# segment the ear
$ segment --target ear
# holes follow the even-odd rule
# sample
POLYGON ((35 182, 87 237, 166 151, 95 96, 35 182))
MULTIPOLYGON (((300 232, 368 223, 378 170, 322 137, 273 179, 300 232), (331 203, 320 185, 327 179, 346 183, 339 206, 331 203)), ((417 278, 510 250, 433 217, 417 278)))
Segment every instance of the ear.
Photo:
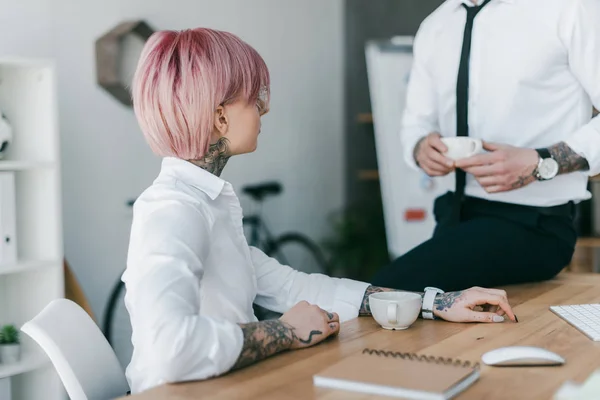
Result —
POLYGON ((223 105, 219 105, 215 111, 214 120, 214 124, 215 132, 218 132, 222 137, 226 134, 228 130, 228 119, 223 105))

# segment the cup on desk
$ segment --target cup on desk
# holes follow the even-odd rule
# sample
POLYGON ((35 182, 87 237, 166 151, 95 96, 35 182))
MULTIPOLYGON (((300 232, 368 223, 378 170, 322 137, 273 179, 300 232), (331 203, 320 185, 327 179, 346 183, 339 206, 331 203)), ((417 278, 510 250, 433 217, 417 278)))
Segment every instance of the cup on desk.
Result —
POLYGON ((441 138, 442 142, 447 146, 448 150, 444 155, 449 158, 456 161, 457 160, 475 155, 482 152, 483 146, 481 139, 466 137, 445 137, 441 138))
POLYGON ((385 329, 392 330, 402 330, 407 328, 415 322, 421 310, 422 299, 420 295, 415 293, 401 292, 382 292, 369 295, 369 304, 373 318, 385 329))

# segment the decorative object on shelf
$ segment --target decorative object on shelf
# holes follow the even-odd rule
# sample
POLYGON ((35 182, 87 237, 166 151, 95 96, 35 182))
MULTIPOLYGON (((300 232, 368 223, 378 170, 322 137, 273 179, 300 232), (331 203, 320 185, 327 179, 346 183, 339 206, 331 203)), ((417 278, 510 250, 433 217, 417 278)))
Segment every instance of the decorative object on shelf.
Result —
POLYGON ((127 59, 135 56, 135 60, 139 59, 139 54, 127 54, 126 48, 126 42, 128 38, 134 38, 141 39, 144 43, 155 31, 145 22, 140 20, 122 22, 97 39, 95 44, 96 54, 96 65, 97 83, 120 102, 129 107, 133 106, 129 87, 128 77, 124 76, 125 72, 123 66, 127 59))
POLYGON ((11 171, 4 171, 0 173, 0 267, 3 265, 14 265, 17 261, 16 214, 15 181, 15 174, 11 171))
POLYGON ((4 158, 7 149, 12 142, 13 138, 13 129, 5 115, 0 111, 0 159, 4 158))
POLYGON ((4 325, 0 331, 0 361, 4 364, 11 364, 20 361, 21 351, 20 341, 19 336, 19 332, 14 325, 4 325))

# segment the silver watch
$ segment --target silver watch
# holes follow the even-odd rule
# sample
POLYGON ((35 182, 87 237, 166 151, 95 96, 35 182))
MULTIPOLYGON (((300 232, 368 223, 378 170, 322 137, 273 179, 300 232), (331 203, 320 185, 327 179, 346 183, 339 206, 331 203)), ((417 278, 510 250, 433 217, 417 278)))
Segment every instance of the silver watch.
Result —
POLYGON ((536 149, 539 156, 538 164, 534 174, 537 180, 542 181, 549 180, 553 178, 558 174, 559 168, 558 162, 554 159, 549 151, 546 148, 536 149))
POLYGON ((442 294, 446 292, 438 288, 432 287, 426 287, 424 290, 425 293, 423 298, 422 311, 422 319, 434 319, 434 315, 433 311, 435 299, 438 293, 442 294))

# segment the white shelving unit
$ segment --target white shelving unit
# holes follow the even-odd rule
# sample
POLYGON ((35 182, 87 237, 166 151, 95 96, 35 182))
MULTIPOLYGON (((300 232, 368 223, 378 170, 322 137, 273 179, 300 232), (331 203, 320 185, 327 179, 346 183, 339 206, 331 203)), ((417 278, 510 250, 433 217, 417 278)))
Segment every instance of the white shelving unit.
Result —
MULTIPOLYGON (((40 311, 52 300, 64 296, 63 251, 59 144, 55 66, 52 62, 44 60, 16 59, 0 59, 0 108, 13 128, 13 140, 0 163, 0 172, 13 172, 15 179, 16 230, 17 262, 0 263, 0 324, 13 324, 19 328, 40 311)), ((66 396, 57 374, 46 356, 35 342, 22 332, 21 336, 22 350, 21 362, 13 364, 0 364, 0 399, 25 400, 64 400, 66 396)))

